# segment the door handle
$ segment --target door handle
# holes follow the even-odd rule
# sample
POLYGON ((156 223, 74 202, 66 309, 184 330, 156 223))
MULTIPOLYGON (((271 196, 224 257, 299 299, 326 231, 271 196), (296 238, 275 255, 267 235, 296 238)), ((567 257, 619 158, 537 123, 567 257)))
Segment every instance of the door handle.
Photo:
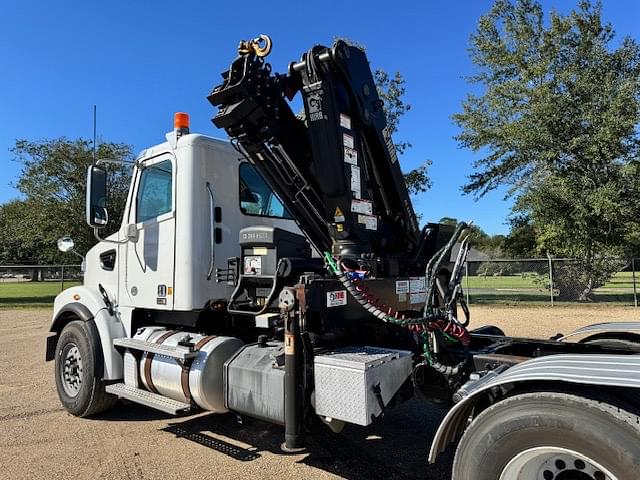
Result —
POLYGON ((215 252, 214 254, 215 242, 214 212, 214 198, 212 189, 210 183, 206 181, 206 186, 209 196, 209 202, 210 224, 210 262, 209 269, 207 275, 207 280, 210 280, 212 276, 214 268, 215 252))

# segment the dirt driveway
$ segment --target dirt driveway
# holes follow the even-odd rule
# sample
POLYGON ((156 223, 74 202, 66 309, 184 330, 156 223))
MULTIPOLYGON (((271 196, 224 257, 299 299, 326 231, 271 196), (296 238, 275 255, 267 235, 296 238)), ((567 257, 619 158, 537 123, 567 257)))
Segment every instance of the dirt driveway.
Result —
MULTIPOLYGON (((451 451, 441 457, 437 465, 427 465, 426 458, 430 440, 444 412, 413 400, 393 411, 369 428, 348 426, 339 436, 322 431, 308 439, 308 454, 285 456, 278 452, 283 436, 282 428, 255 421, 237 424, 234 415, 201 414, 196 416, 174 418, 133 404, 123 405, 96 419, 79 419, 67 414, 58 403, 53 377, 53 364, 44 362, 44 341, 50 318, 50 310, 0 310, 0 479, 184 479, 196 478, 229 479, 246 478, 313 479, 336 478, 359 479, 414 479, 437 480, 447 479, 452 459, 451 451)), ((474 326, 490 323, 499 325, 512 335, 547 337, 559 331, 567 332, 580 325, 606 320, 640 320, 640 315, 630 308, 555 308, 499 308, 477 307, 472 310, 474 326)))

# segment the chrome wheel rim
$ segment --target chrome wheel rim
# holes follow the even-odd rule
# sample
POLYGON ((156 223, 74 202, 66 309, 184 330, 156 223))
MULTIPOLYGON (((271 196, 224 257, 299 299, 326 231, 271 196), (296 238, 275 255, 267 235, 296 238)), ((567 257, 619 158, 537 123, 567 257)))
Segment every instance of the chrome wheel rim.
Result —
POLYGON ((81 356, 78 348, 74 343, 69 343, 64 348, 61 355, 63 360, 60 374, 64 390, 67 395, 71 397, 76 397, 81 389, 83 368, 81 356))
POLYGON ((502 472, 499 480, 619 480, 616 476, 597 462, 578 452, 558 447, 536 447, 521 452, 508 462, 502 472))

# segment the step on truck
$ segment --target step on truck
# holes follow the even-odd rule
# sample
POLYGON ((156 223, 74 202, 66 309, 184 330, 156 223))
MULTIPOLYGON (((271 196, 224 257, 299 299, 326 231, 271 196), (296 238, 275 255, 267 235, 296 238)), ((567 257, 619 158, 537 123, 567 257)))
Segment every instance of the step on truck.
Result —
MULTIPOLYGON (((64 408, 80 418, 96 415, 124 399, 175 415, 197 411, 228 412, 284 425, 283 452, 302 452, 314 421, 337 433, 347 424, 370 425, 390 410, 413 396, 450 407, 425 455, 432 463, 449 444, 457 442, 452 478, 456 480, 634 480, 640 477, 640 355, 640 323, 626 322, 595 324, 567 335, 544 339, 508 337, 495 327, 472 328, 460 281, 469 246, 466 223, 455 228, 430 223, 419 229, 364 51, 338 40, 332 47, 314 46, 282 74, 275 74, 266 60, 272 41, 263 36, 240 44, 237 55, 207 98, 216 109, 213 124, 227 133, 229 142, 190 133, 187 114, 176 114, 175 127, 163 143, 142 151, 136 159, 123 219, 117 233, 101 238, 108 219, 106 162, 98 160, 88 168, 86 216, 99 241, 86 255, 84 283, 57 296, 45 355, 54 362, 57 391, 64 408), (289 102, 300 94, 305 112, 294 115, 289 102)), ((60 246, 68 251, 72 242, 65 238, 60 246)))

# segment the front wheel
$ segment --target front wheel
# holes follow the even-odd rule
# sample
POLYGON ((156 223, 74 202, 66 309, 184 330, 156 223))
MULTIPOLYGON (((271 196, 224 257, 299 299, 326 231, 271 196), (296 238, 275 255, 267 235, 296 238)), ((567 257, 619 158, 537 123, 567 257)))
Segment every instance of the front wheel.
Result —
POLYGON ((635 415, 609 404, 566 393, 539 392, 516 395, 500 402, 483 411, 471 424, 463 436, 456 452, 453 469, 453 480, 637 480, 640 469, 640 419, 635 415))
POLYGON ((96 367, 101 359, 100 341, 97 337, 97 332, 92 333, 87 322, 72 321, 62 331, 56 346, 55 361, 55 378, 58 395, 65 409, 73 415, 81 417, 87 417, 106 410, 116 402, 116 397, 105 392, 105 383, 96 372, 96 367))

